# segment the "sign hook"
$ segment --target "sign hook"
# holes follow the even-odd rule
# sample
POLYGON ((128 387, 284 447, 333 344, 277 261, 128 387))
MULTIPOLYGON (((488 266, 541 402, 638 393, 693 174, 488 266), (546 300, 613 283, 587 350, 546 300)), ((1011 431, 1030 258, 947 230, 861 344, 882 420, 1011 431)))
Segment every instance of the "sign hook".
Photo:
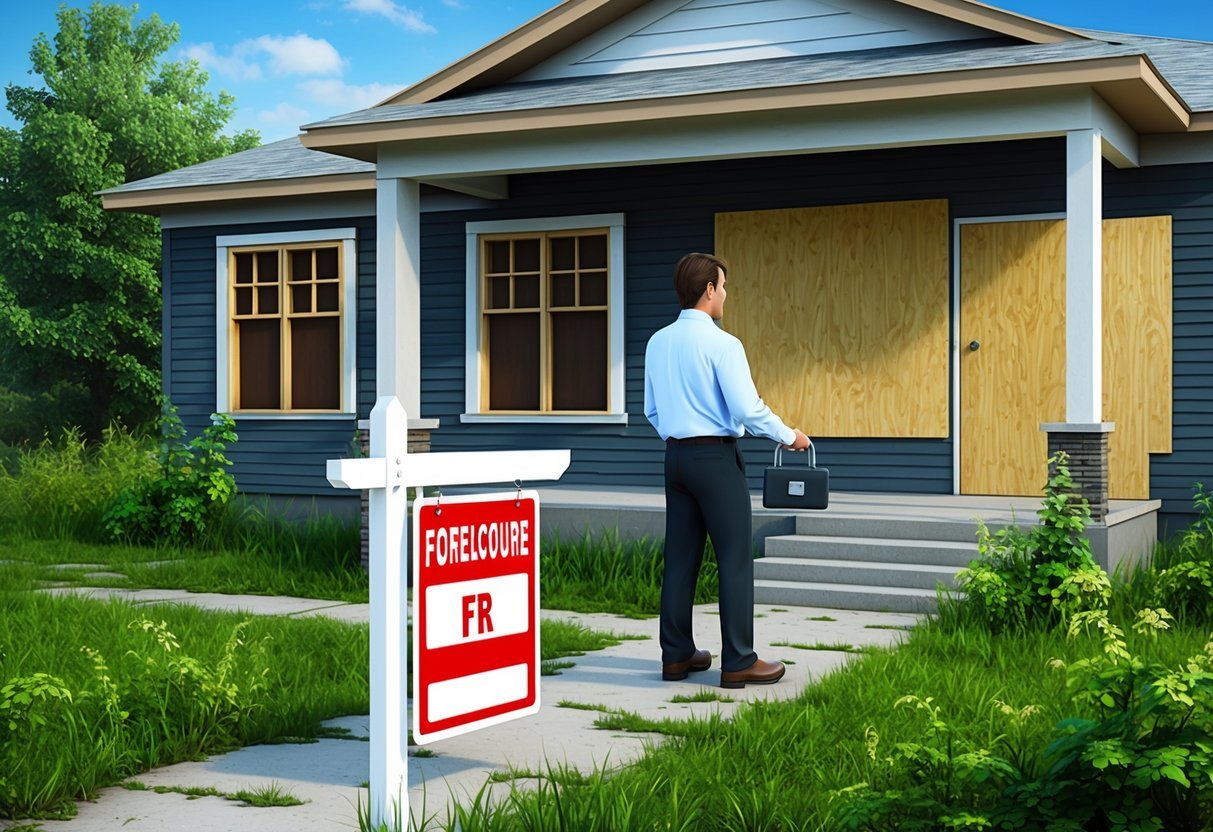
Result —
POLYGON ((518 507, 521 505, 521 492, 522 488, 520 480, 516 478, 514 482, 516 489, 515 506, 518 507))
POLYGON ((442 496, 441 488, 438 488, 436 496, 437 500, 435 504, 435 514, 439 516, 442 514, 441 504, 441 500, 442 496))

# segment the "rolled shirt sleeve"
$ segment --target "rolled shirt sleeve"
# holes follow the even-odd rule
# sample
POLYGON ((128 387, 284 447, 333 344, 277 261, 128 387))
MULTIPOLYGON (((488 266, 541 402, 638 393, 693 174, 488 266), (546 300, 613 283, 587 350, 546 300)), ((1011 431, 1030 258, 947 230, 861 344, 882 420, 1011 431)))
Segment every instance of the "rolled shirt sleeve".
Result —
POLYGON ((764 436, 785 445, 791 445, 796 439, 795 431, 787 426, 761 399, 753 382, 744 348, 741 342, 735 338, 730 338, 728 347, 724 350, 717 367, 717 380, 731 416, 752 434, 764 436))

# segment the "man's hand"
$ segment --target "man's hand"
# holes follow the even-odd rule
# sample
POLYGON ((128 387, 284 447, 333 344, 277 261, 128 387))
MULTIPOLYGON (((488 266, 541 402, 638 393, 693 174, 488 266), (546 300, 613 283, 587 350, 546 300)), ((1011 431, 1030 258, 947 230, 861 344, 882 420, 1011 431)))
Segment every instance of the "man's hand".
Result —
POLYGON ((792 444, 784 446, 789 449, 799 451, 806 450, 812 444, 810 439, 803 432, 798 429, 794 429, 795 435, 795 439, 792 444))

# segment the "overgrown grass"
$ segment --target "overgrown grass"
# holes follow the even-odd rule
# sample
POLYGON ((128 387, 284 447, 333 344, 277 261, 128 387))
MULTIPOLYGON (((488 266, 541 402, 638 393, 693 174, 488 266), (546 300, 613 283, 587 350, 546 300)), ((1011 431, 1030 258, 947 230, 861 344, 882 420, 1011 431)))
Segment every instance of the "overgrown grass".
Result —
MULTIPOLYGON (((876 649, 832 673, 791 701, 755 702, 741 708, 733 719, 649 720, 630 714, 603 714, 603 729, 660 731, 671 736, 634 765, 613 773, 598 773, 586 787, 555 788, 541 780, 536 788, 514 790, 502 803, 490 804, 487 794, 458 810, 443 828, 466 830, 558 830, 753 829, 826 831, 837 829, 831 792, 872 779, 874 764, 865 745, 865 729, 875 728, 884 746, 921 739, 922 725, 917 715, 892 706, 907 694, 935 698, 959 743, 968 740, 987 748, 1013 743, 1024 760, 1036 760, 1051 737, 1054 723, 1074 713, 1065 694, 1065 675, 1046 666, 1055 657, 1068 661, 1100 652, 1096 638, 1066 639, 1061 633, 1038 631, 996 635, 966 630, 947 632, 935 625, 917 628, 898 649, 876 649), (993 702, 998 699, 1016 708, 1037 705, 1040 712, 1013 732, 993 702)), ((1202 628, 1181 626, 1154 639, 1131 637, 1132 649, 1148 661, 1176 665, 1202 648, 1208 635, 1202 628)))
POLYGON ((280 736, 313 735, 322 720, 343 714, 368 712, 368 629, 323 619, 247 618, 177 606, 141 606, 7 590, 0 597, 0 710, 7 718, 0 721, 0 817, 41 817, 73 813, 75 799, 91 797, 100 788, 142 770, 280 736))
MULTIPOLYGON (((544 543, 540 575, 542 604, 545 608, 586 612, 603 612, 644 617, 657 615, 660 608, 660 591, 663 563, 661 542, 646 539, 623 544, 615 532, 593 537, 587 533, 580 541, 572 542, 552 538, 544 543)), ((714 553, 709 542, 696 590, 695 603, 705 603, 716 600, 720 583, 714 553)))

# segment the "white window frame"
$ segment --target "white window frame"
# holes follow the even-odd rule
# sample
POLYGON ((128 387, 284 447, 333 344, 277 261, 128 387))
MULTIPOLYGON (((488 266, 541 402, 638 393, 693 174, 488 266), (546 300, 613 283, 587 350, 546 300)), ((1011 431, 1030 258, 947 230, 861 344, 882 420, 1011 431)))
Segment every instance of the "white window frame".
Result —
POLYGON ((514 423, 627 424, 628 416, 625 410, 624 305, 624 213, 604 214, 466 223, 465 384, 465 411, 460 418, 462 423, 514 423), (484 412, 481 397, 481 374, 485 365, 481 358, 482 322, 480 298, 480 236, 490 234, 522 234, 604 228, 608 228, 608 412, 601 414, 572 414, 550 413, 520 414, 494 414, 484 412))
POLYGON ((216 244, 216 411, 237 417, 273 420, 301 420, 344 419, 357 415, 356 372, 357 267, 356 228, 335 228, 301 231, 217 236, 216 244), (232 357, 230 348, 231 326, 229 302, 229 248, 251 246, 269 246, 327 242, 342 242, 343 291, 342 296, 342 411, 237 411, 232 408, 233 378, 232 357))

